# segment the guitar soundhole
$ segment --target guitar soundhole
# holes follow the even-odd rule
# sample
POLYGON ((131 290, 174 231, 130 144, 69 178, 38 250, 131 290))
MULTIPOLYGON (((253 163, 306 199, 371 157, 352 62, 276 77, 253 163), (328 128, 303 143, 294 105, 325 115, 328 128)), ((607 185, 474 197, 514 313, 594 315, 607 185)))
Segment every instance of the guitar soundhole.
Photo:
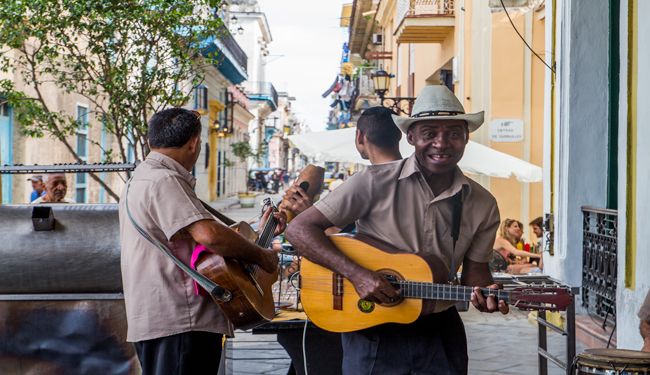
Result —
MULTIPOLYGON (((385 277, 389 282, 397 287, 396 283, 400 281, 404 280, 403 276, 393 270, 387 269, 382 269, 375 271, 377 272, 385 276, 385 277)), ((381 306, 386 307, 392 307, 397 305, 401 303, 404 299, 403 297, 397 297, 394 301, 387 303, 380 303, 381 306)))

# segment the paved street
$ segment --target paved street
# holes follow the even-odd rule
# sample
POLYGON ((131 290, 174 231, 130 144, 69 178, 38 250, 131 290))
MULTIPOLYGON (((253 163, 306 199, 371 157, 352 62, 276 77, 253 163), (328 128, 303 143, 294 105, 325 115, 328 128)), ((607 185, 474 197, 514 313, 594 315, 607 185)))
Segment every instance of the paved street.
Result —
MULTIPOLYGON (((527 320, 527 312, 514 311, 505 316, 498 314, 482 314, 472 308, 467 312, 461 313, 467 331, 469 351, 469 373, 473 375, 494 374, 537 374, 537 328, 527 320)), ((235 375, 263 374, 268 375, 286 375, 290 360, 286 352, 275 340, 275 335, 253 335, 248 332, 238 332, 232 344, 232 350, 227 353, 229 367, 235 375)), ((563 337, 549 332, 548 337, 550 352, 564 359, 565 342, 563 337)), ((559 375, 565 373, 550 363, 549 374, 559 375)))
MULTIPOLYGON (((482 314, 471 307, 468 312, 461 313, 467 331, 470 360, 469 364, 470 374, 537 374, 537 327, 527 319, 527 312, 513 311, 505 316, 498 314, 482 314)), ((233 375, 263 374, 274 375, 286 375, 290 362, 289 357, 285 350, 277 343, 275 335, 253 335, 249 332, 238 332, 227 353, 227 365, 233 375)), ((233 199, 216 202, 212 205, 236 220, 250 220, 260 213, 259 205, 264 196, 258 196, 256 208, 246 209, 240 208, 233 199)), ((549 352, 561 358, 565 358, 565 339, 554 333, 548 332, 549 352)), ((562 370, 549 363, 549 374, 564 374, 562 370)), ((273 197, 276 201, 280 199, 279 195, 273 197)))

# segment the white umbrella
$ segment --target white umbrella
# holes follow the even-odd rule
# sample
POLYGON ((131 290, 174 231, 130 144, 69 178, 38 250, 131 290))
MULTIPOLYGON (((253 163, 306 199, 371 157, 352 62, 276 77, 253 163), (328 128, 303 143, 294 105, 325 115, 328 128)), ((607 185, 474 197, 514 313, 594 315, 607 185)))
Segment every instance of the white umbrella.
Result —
MULTIPOLYGON (((542 180, 542 168, 512 156, 492 149, 479 143, 469 141, 463 157, 459 163, 459 168, 468 173, 503 178, 508 178, 514 175, 520 182, 538 182, 542 180)), ((312 158, 317 162, 343 162, 363 164, 369 165, 368 160, 363 160, 359 155, 354 145, 355 128, 347 128, 338 130, 315 132, 289 136, 289 140, 305 155, 312 158)), ((400 150, 404 156, 411 155, 415 149, 406 141, 406 137, 402 137, 400 144, 400 150)))

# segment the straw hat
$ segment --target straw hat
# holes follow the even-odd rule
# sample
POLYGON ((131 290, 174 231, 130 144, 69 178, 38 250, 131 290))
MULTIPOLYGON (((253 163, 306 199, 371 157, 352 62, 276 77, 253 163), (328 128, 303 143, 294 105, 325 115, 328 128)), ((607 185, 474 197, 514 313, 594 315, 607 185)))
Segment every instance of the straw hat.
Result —
POLYGON ((424 87, 416 99, 413 108, 411 117, 393 116, 394 121, 402 132, 407 133, 410 126, 419 121, 442 120, 464 120, 468 123, 469 132, 472 132, 479 128, 484 122, 484 111, 467 115, 462 105, 455 95, 446 86, 440 85, 431 85, 424 87))

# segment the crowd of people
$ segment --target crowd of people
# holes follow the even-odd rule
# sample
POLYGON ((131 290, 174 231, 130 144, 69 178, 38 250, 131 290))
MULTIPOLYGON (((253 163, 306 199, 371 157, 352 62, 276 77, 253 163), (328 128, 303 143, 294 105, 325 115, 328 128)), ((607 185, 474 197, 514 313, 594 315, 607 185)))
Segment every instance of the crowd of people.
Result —
POLYGON ((260 169, 251 171, 251 175, 249 177, 248 184, 249 190, 254 191, 276 194, 283 190, 289 184, 290 176, 286 170, 279 168, 276 169, 260 169))

